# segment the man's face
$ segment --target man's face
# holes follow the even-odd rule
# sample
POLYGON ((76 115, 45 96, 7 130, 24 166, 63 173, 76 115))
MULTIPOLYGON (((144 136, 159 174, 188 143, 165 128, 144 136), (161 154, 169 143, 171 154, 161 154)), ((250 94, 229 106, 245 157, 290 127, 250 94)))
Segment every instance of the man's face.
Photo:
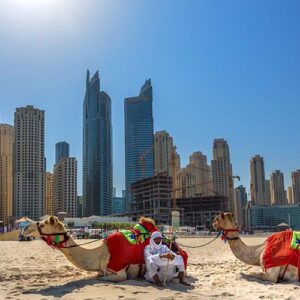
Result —
POLYGON ((155 244, 159 245, 162 239, 163 238, 157 237, 153 239, 155 243, 155 244))

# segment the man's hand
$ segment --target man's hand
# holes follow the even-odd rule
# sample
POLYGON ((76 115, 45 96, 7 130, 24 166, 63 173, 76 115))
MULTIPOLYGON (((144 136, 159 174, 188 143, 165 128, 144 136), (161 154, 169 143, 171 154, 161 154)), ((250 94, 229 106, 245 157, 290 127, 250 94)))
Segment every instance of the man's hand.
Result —
POLYGON ((165 258, 169 260, 173 260, 175 257, 175 255, 174 254, 170 252, 171 253, 162 254, 161 253, 160 258, 165 258))

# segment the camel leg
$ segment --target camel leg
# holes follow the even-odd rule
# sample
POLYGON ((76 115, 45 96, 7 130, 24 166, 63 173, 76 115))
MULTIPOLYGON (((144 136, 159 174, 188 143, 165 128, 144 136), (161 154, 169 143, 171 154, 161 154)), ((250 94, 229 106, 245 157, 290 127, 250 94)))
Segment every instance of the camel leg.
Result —
POLYGON ((123 269, 115 273, 108 271, 103 275, 101 276, 101 280, 105 281, 118 282, 124 281, 128 278, 127 277, 126 269, 123 269))
POLYGON ((261 280, 266 281, 270 281, 274 283, 277 283, 281 268, 279 265, 278 267, 276 267, 268 268, 265 272, 265 273, 250 274, 251 277, 261 280))

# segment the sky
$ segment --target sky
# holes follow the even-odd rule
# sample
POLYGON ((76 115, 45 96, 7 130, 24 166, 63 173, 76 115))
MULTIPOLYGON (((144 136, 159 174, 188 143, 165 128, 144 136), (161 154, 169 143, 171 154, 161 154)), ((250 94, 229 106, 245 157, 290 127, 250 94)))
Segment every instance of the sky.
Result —
POLYGON ((242 179, 234 185, 244 184, 249 192, 250 169, 248 164, 252 155, 259 154, 264 157, 267 180, 272 171, 278 169, 284 172, 286 189, 291 183, 291 171, 300 169, 300 2, 296 0, 254 0, 250 1, 196 0, 181 1, 159 0, 0 0, 0 123, 12 124, 16 107, 32 105, 45 111, 45 135, 47 170, 52 171, 55 158, 55 143, 66 140, 70 145, 70 154, 78 159, 78 195, 82 194, 82 109, 87 68, 92 73, 99 69, 101 89, 108 93, 112 100, 113 150, 114 185, 119 196, 125 185, 124 140, 124 97, 136 96, 145 79, 151 78, 153 89, 154 130, 168 130, 173 138, 183 166, 188 163, 189 155, 198 150, 207 155, 209 163, 212 158, 212 147, 214 138, 223 138, 228 141, 234 175, 239 175, 242 179))

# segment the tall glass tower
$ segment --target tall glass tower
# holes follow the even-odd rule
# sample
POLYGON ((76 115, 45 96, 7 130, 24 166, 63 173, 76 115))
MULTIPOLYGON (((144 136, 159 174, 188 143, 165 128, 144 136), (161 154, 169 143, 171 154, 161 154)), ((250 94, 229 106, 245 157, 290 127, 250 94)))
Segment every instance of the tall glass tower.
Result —
POLYGON ((125 209, 130 209, 131 195, 131 184, 143 178, 153 176, 154 166, 154 142, 153 119, 152 102, 153 102, 151 81, 150 79, 145 82, 140 91, 139 96, 136 97, 126 98, 124 103, 125 119, 125 169, 126 191, 126 199, 129 204, 125 209))
POLYGON ((100 90, 100 82, 98 70, 90 80, 90 74, 87 70, 86 85, 86 91, 83 104, 83 202, 84 216, 99 215, 107 215, 111 213, 112 203, 112 134, 111 111, 111 99, 106 93, 100 90))
POLYGON ((56 149, 56 156, 55 162, 56 164, 59 163, 62 158, 66 158, 69 157, 69 144, 67 142, 63 141, 64 142, 60 142, 56 143, 55 147, 56 149))

